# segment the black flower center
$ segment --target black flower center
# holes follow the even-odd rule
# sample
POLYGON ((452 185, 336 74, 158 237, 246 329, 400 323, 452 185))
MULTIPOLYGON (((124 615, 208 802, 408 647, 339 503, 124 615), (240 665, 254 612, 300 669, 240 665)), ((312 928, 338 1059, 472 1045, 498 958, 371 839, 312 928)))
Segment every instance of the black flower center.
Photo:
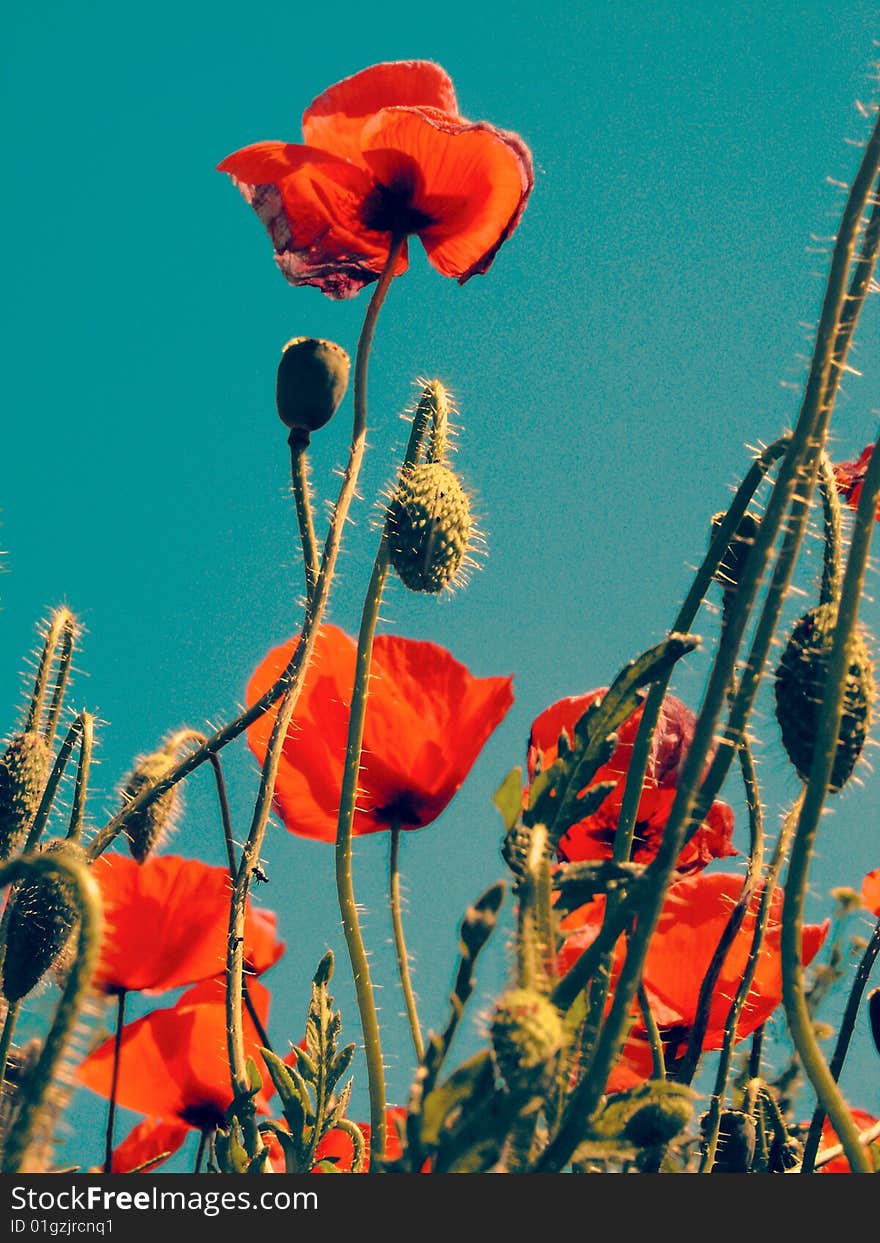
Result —
POLYGON ((415 177, 407 173, 400 173, 387 185, 378 182, 364 202, 362 216, 365 227, 374 231, 391 233, 397 236, 417 234, 436 222, 433 218, 413 205, 416 187, 415 177))

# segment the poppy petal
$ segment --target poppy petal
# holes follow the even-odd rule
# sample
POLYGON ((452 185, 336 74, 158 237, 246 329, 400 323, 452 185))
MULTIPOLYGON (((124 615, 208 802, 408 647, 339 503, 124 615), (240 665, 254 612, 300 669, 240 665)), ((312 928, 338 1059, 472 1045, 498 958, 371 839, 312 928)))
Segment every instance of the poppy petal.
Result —
MULTIPOLYGON (((393 636, 379 636, 374 645, 370 695, 367 704, 358 803, 354 821, 355 835, 386 830, 395 818, 404 828, 420 828, 434 821, 461 786, 485 742, 509 708, 513 698, 510 677, 476 678, 439 645, 393 636)), ((282 756, 275 788, 275 806, 290 831, 320 840, 335 841, 356 654, 356 643, 337 627, 322 626, 282 756)), ((290 642, 271 651, 252 676, 247 689, 247 703, 254 703, 286 668, 295 647, 290 642)), ((248 729, 248 743, 262 764, 275 717, 271 710, 248 729)))
POLYGON ((864 905, 872 914, 880 918, 880 869, 876 869, 866 874, 863 881, 861 894, 864 905))
MULTIPOLYGON (((93 871, 101 893, 104 916, 104 931, 95 982, 104 992, 137 991, 152 993, 191 984, 217 975, 224 969, 231 884, 226 869, 173 855, 151 856, 142 864, 122 854, 105 854, 96 862, 93 871)), ((247 970, 257 975, 269 969, 284 953, 284 944, 276 936, 276 916, 271 912, 252 907, 249 901, 245 929, 245 961, 247 970)))
POLYGON ((517 226, 534 183, 531 156, 521 138, 482 122, 470 123, 425 108, 386 108, 366 123, 361 138, 364 159, 378 183, 399 192, 404 191, 410 207, 429 222, 416 230, 434 267, 445 276, 457 277, 461 284, 475 274, 487 272, 499 247, 517 226))
POLYGON ((148 1118, 136 1125, 126 1138, 113 1151, 111 1167, 111 1173, 127 1173, 140 1170, 146 1166, 143 1172, 150 1173, 181 1148, 193 1129, 183 1122, 164 1122, 155 1118, 148 1118))
MULTIPOLYGON (((316 147, 263 141, 229 155, 217 167, 231 176, 247 202, 254 208, 266 228, 275 249, 277 263, 285 278, 293 285, 315 285, 334 298, 348 298, 378 277, 388 258, 390 235, 365 228, 362 217, 364 202, 375 185, 367 171, 316 147)), ((406 270, 407 261, 404 250, 395 265, 395 276, 406 270)))
MULTIPOLYGON (((166 1121, 182 1121, 194 1126, 219 1125, 233 1097, 228 1066, 225 989, 222 981, 210 980, 185 992, 173 1007, 153 1011, 122 1029, 116 1102, 123 1107, 166 1121)), ((77 1076, 81 1084, 106 1097, 110 1095, 115 1040, 112 1036, 92 1052, 78 1068, 77 1076)), ((258 981, 249 983, 249 994, 264 1025, 268 1014, 269 993, 258 981)), ((261 1043, 249 1015, 245 1013, 243 1025, 247 1053, 256 1057, 261 1043)), ((267 1111, 263 1096, 256 1098, 259 1112, 267 1111)))
POLYGON ((379 110, 394 106, 418 106, 435 108, 445 113, 457 115, 458 107, 452 80, 438 64, 426 61, 401 61, 377 64, 340 81, 319 95, 306 110, 301 121, 305 142, 356 162, 362 162, 360 136, 366 122, 379 110))

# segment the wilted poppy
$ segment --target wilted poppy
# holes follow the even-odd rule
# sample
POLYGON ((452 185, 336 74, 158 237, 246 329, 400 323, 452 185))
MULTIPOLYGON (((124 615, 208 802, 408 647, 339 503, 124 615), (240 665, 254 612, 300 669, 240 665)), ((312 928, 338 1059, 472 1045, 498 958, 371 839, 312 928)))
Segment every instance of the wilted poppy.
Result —
MULTIPOLYGON (((120 854, 102 854, 91 870, 101 892, 104 916, 104 929, 99 964, 93 983, 102 991, 109 994, 132 990, 153 993, 195 983, 220 974, 225 968, 231 885, 227 869, 172 855, 149 856, 143 864, 120 854)), ((257 975, 269 969, 282 955, 285 945, 277 939, 275 913, 248 905, 245 926, 245 970, 257 975)))
MULTIPOLYGON (((116 1101, 119 1105, 165 1123, 180 1123, 203 1131, 220 1125, 233 1098, 228 1061, 225 987, 222 981, 208 980, 185 992, 173 1007, 153 1011, 122 1029, 116 1101)), ((112 1036, 92 1052, 77 1069, 78 1082, 103 1096, 110 1097, 114 1058, 114 1040, 112 1036)), ((249 985, 250 996, 262 1024, 266 1025, 270 993, 256 980, 249 985)), ((242 1018, 246 1055, 258 1059, 261 1042, 250 1016, 246 1012, 242 1018)), ((255 1098, 258 1112, 267 1113, 266 1096, 262 1093, 255 1098)))
MULTIPOLYGON (((466 121, 459 113, 452 81, 440 66, 423 60, 376 64, 328 88, 307 107, 302 120, 304 143, 260 142, 233 153, 221 162, 218 169, 231 175, 270 233, 280 271, 293 285, 315 285, 332 297, 350 297, 378 277, 387 261, 392 238, 413 234, 420 238, 435 269, 462 282, 488 269, 499 247, 517 226, 534 181, 529 150, 518 136, 485 123, 466 121)), ((406 249, 396 263, 395 276, 407 269, 406 249)))
MULTIPOLYGON (((864 481, 874 449, 874 444, 870 444, 864 448, 857 460, 835 464, 833 470, 839 494, 850 509, 854 510, 858 508, 864 481)), ((880 518, 880 506, 876 517, 880 518)))
MULTIPOLYGON (((709 873, 684 877, 670 886, 644 963, 643 983, 670 1062, 683 1054, 696 1019, 701 985, 743 885, 743 877, 737 874, 709 873)), ((780 946, 783 891, 778 885, 771 896, 768 922, 751 988, 737 1024, 737 1039, 748 1036, 769 1018, 782 999, 780 946)), ((713 993, 702 1048, 707 1051, 721 1048, 731 1007, 749 959, 761 891, 753 896, 746 914, 726 956, 713 993)), ((558 958, 558 970, 563 975, 595 938, 602 923, 605 901, 602 897, 570 914, 561 924, 566 936, 558 958)), ((641 1081, 651 1075, 651 1053, 643 1023, 637 1021, 625 1046, 623 1057, 613 1073, 608 1090, 620 1090, 641 1081)), ((803 927, 802 954, 805 965, 815 957, 827 934, 828 923, 803 927)), ((618 974, 625 953, 622 941, 615 952, 614 977, 618 974)))
MULTIPOLYGON (((836 1174, 846 1174, 852 1172, 849 1162, 845 1155, 841 1154, 819 1167, 817 1173, 836 1174)), ((853 1107, 850 1112, 861 1133, 866 1132, 876 1125, 878 1120, 866 1111, 853 1107)), ((836 1146, 840 1143, 839 1137, 827 1117, 822 1127, 821 1148, 828 1148, 836 1146)), ((873 1146, 875 1165, 880 1161, 880 1143, 875 1142, 873 1146)))
MULTIPOLYGON (((647 770, 638 807, 631 858, 644 864, 655 856, 676 794, 678 777, 693 738, 695 716, 679 699, 667 694, 653 736, 647 770)), ((557 853, 560 862, 608 858, 612 855, 634 743, 643 711, 640 705, 618 729, 618 742, 610 760, 597 771, 591 785, 614 781, 615 785, 594 813, 570 828, 560 840, 557 853)), ((561 699, 542 712, 532 724, 527 755, 529 781, 539 769, 545 770, 556 760, 559 735, 565 732, 571 740, 575 726, 586 710, 604 695, 606 687, 582 695, 561 699)), ((731 843, 734 821, 732 809, 721 801, 714 802, 704 822, 683 849, 676 868, 680 875, 701 869, 713 859, 737 854, 731 843)))
MULTIPOLYGON (((354 825, 355 835, 385 830, 397 823, 403 830, 423 827, 437 818, 461 786, 483 746, 513 702, 511 676, 476 678, 444 649, 433 643, 385 635, 375 639, 354 825)), ((306 679, 285 743, 275 788, 275 806, 288 829, 303 836, 331 842, 335 840, 356 659, 356 643, 337 627, 327 625, 320 630, 306 679)), ((247 702, 252 705, 279 677, 295 649, 296 639, 272 650, 253 674, 247 689, 247 702)), ((270 710, 248 729, 248 742, 261 764, 264 760, 276 714, 270 710)))

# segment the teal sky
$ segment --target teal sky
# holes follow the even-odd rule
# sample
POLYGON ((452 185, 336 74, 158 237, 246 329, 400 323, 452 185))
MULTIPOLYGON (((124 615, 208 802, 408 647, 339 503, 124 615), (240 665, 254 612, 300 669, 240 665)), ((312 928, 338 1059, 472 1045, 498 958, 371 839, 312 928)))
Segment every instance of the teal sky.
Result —
MULTIPOLYGON (((877 4, 610 2, 412 5, 153 4, 146 10, 48 1, 7 17, 2 86, 8 190, 2 202, 4 442, 0 466, 0 677, 2 730, 13 726, 37 622, 57 603, 69 604, 85 626, 73 699, 102 720, 91 824, 103 823, 131 760, 178 726, 221 722, 235 713, 255 662, 296 629, 301 583, 284 432, 274 412, 274 372, 282 344, 295 334, 333 338, 353 354, 367 296, 341 304, 282 280, 261 225, 214 165, 232 150, 263 138, 299 140, 301 111, 326 86, 376 61, 433 58, 452 74, 463 113, 519 132, 532 148, 538 180, 522 223, 487 275, 462 287, 437 275, 414 242, 410 271, 393 285, 380 325, 371 370, 371 446, 330 609, 330 620, 354 632, 376 540, 376 498, 395 467, 416 375, 438 375, 460 405, 458 466, 476 496, 489 554, 468 587, 440 603, 391 587, 382 615, 385 631, 438 641, 478 674, 515 673, 516 702, 442 819, 403 842, 410 942, 425 1025, 443 1021, 462 909, 503 872, 492 790, 523 757, 530 721, 554 699, 606 684, 624 662, 664 635, 702 553, 712 513, 725 507, 755 444, 772 440, 795 419, 833 232, 868 124, 857 105, 876 102, 877 4)), ((269 977, 275 1043, 300 1039, 310 975, 327 945, 339 951, 335 993, 353 1039, 358 1020, 336 913, 332 850, 272 828, 265 851, 271 882, 257 896, 277 911, 289 951, 269 977)), ((403 1101, 412 1074, 384 899, 387 842, 377 837, 358 843, 355 879, 382 1007, 391 1100, 403 1101)), ((855 885, 879 862, 880 787, 868 763, 825 821, 811 878, 817 914, 833 885, 855 885)), ((880 408, 877 299, 866 310, 832 432, 835 455, 852 458, 876 435, 880 408)), ((754 719, 770 827, 797 791, 767 701, 754 719)), ((188 815, 172 849, 220 864, 223 852, 206 771, 187 786, 188 815)), ((348 435, 348 407, 314 442, 313 473, 321 497, 335 496, 348 435)), ((876 1057, 861 1026, 845 1083, 854 1104, 880 1114, 876 1057)), ((240 745, 226 753, 234 810, 243 834, 257 786, 257 765, 240 745)), ((77 1096, 68 1156, 97 1162, 103 1105, 77 1096)), ((677 674, 674 691, 697 708, 708 661, 698 654, 677 674)), ((487 996, 502 983, 508 962, 502 933, 480 974, 487 996)), ((802 569, 801 586, 813 593, 821 555, 814 539, 802 569)), ((711 653, 718 617, 708 610, 697 627, 711 653)), ((359 1065, 354 1115, 365 1117, 365 1073, 359 1065)), ((732 788, 738 846, 747 842, 739 797, 732 788)), ((877 599, 869 598, 863 621, 880 630, 877 599)))

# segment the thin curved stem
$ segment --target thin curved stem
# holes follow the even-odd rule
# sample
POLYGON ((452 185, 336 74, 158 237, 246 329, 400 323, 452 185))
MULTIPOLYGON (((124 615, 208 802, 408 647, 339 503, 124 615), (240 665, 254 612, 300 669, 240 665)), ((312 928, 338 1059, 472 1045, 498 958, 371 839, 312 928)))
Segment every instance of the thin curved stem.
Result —
POLYGON ((785 890, 781 942, 783 999, 792 1039, 805 1071, 842 1143, 853 1172, 873 1172, 872 1161, 860 1142, 858 1128, 828 1066, 816 1038, 806 998, 800 952, 804 906, 810 861, 835 759, 857 621, 880 492, 880 453, 875 446, 863 485, 855 521, 819 713, 812 762, 794 842, 785 890))
POLYGON ((126 990, 120 990, 117 996, 117 1010, 116 1014, 110 1092, 105 1137, 105 1145, 104 1174, 112 1173, 112 1164, 118 1083, 120 1068, 120 1058, 126 997, 126 990))
POLYGON ((82 712, 77 719, 80 723, 80 747, 71 815, 66 839, 77 843, 81 837, 92 759, 94 736, 94 718, 90 713, 82 712))
POLYGON ((7 1065, 13 1037, 21 1006, 21 998, 17 1001, 8 1004, 3 1022, 2 1033, 0 1033, 0 1094, 2 1094, 5 1084, 7 1065))
POLYGON ((35 679, 34 689, 29 706, 24 728, 24 732, 35 732, 42 729, 41 722, 47 689, 58 647, 65 635, 69 635, 71 644, 75 629, 75 619, 70 611, 63 608, 56 611, 52 618, 42 648, 35 679))
POLYGON ((398 821, 391 825, 389 859, 389 897, 395 948, 401 985, 417 1061, 421 1062, 424 1056, 424 1045, 410 970, 409 958, 406 946, 402 919, 400 885, 399 850, 401 831, 398 821))
POLYGON ((659 1080, 664 1080, 666 1076, 665 1058, 661 1036, 657 1022, 652 1011, 647 991, 643 982, 639 982, 638 991, 638 1002, 651 1052, 652 1064, 652 1078, 659 1080))
POLYGON ((302 547, 307 601, 313 597, 319 571, 319 564, 310 493, 307 452, 300 432, 294 431, 289 438, 292 487, 302 547))
MULTIPOLYGON (((353 428, 348 461, 328 532, 315 592, 307 607, 300 638, 281 683, 282 694, 261 774, 261 781, 247 841, 243 849, 232 892, 227 953, 227 1007, 228 1051, 234 1096, 243 1098, 249 1090, 242 1025, 244 922, 251 875, 258 864, 284 743, 301 691, 328 597, 344 526, 354 493, 365 448, 367 425, 366 387, 369 357, 378 315, 387 293, 404 239, 392 243, 387 262, 368 306, 358 344, 355 372, 353 428)), ((242 1121, 247 1149, 252 1156, 263 1150, 252 1107, 242 1121)), ((201 751, 212 743, 210 738, 201 751)))
POLYGON ((75 622, 72 615, 68 613, 60 635, 55 682, 43 732, 47 744, 51 749, 53 745, 63 707, 65 694, 71 671, 76 630, 75 622))
POLYGON ((823 510, 823 571, 820 592, 820 604, 830 603, 838 600, 841 588, 843 569, 843 555, 841 531, 841 505, 833 468, 827 453, 823 449, 819 462, 819 488, 823 510))

